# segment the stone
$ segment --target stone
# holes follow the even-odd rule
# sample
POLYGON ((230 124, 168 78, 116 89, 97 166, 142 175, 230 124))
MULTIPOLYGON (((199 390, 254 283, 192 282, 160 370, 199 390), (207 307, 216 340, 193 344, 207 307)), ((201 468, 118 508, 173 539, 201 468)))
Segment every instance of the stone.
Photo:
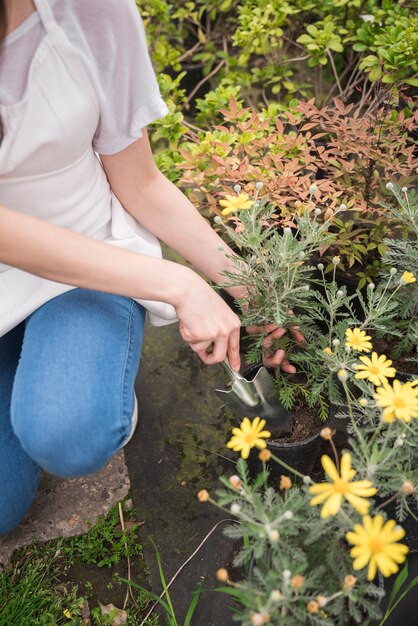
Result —
POLYGON ((100 472, 82 478, 64 479, 45 474, 42 477, 40 487, 34 502, 21 524, 12 532, 5 536, 0 537, 0 564, 6 565, 15 550, 31 543, 36 540, 43 542, 63 536, 67 537, 81 534, 89 530, 97 521, 100 515, 106 515, 113 505, 124 498, 129 493, 130 483, 125 462, 124 452, 120 450, 100 472))

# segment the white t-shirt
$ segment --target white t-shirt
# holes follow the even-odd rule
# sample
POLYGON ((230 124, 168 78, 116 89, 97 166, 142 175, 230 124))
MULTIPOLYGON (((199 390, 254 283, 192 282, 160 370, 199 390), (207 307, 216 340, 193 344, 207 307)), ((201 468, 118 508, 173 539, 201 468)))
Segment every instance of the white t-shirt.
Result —
MULTIPOLYGON (((49 0, 56 20, 71 42, 80 52, 90 75, 100 104, 100 122, 93 140, 93 149, 102 154, 113 154, 125 148, 141 135, 141 129, 167 114, 167 108, 161 97, 149 54, 143 25, 134 0, 49 0)), ((23 99, 31 60, 45 32, 36 11, 6 37, 2 44, 0 58, 0 103, 5 105, 14 104, 23 99)))

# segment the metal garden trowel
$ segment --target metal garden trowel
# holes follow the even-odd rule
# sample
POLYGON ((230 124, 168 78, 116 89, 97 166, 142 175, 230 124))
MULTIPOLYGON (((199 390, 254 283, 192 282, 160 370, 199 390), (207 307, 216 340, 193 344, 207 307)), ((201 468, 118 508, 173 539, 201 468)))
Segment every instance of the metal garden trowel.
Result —
POLYGON ((268 427, 274 428, 275 434, 288 435, 292 430, 293 420, 289 411, 280 403, 277 390, 270 375, 264 366, 259 368, 253 380, 249 381, 230 367, 226 360, 221 363, 224 370, 228 375, 232 384, 231 389, 226 390, 214 389, 218 397, 240 417, 260 417, 266 419, 268 427))

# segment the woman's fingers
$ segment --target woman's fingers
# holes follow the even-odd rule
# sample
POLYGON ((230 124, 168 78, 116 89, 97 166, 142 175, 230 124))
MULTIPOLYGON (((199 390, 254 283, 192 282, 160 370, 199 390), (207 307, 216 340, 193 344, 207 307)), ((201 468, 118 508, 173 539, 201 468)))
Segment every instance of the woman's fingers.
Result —
POLYGON ((290 327, 290 332, 294 340, 298 343, 306 343, 306 339, 304 336, 300 331, 299 327, 290 327))
POLYGON ((250 334, 258 334, 269 333, 273 331, 279 327, 274 323, 270 323, 262 326, 248 326, 246 327, 246 331, 250 334))
POLYGON ((240 328, 236 328, 230 335, 228 340, 228 344, 227 357, 231 368, 237 371, 240 369, 241 362, 240 351, 240 328))
POLYGON ((262 347, 267 349, 271 347, 275 339, 279 339, 280 338, 286 334, 286 329, 282 328, 276 328, 276 329, 269 333, 264 339, 262 343, 262 347))

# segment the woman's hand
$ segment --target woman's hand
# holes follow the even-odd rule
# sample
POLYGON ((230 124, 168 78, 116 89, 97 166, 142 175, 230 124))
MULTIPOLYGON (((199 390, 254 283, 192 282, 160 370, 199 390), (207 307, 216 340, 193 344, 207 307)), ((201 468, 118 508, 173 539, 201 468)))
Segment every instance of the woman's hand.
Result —
POLYGON ((227 359, 232 369, 238 371, 240 367, 239 341, 241 324, 239 319, 211 287, 195 273, 191 271, 186 288, 180 304, 175 308, 180 321, 179 328, 182 337, 199 356, 205 364, 215 364, 227 359))
MULTIPOLYGON (((275 340, 276 340, 286 335, 287 329, 279 327, 275 324, 272 323, 265 326, 249 326, 245 328, 249 334, 267 334, 262 343, 263 353, 263 364, 267 367, 277 368, 278 367, 285 372, 290 373, 296 373, 296 368, 288 361, 285 350, 280 349, 274 352, 271 348, 275 340)), ((303 336, 298 327, 292 327, 288 330, 296 342, 302 344, 306 343, 305 337, 303 336)))

